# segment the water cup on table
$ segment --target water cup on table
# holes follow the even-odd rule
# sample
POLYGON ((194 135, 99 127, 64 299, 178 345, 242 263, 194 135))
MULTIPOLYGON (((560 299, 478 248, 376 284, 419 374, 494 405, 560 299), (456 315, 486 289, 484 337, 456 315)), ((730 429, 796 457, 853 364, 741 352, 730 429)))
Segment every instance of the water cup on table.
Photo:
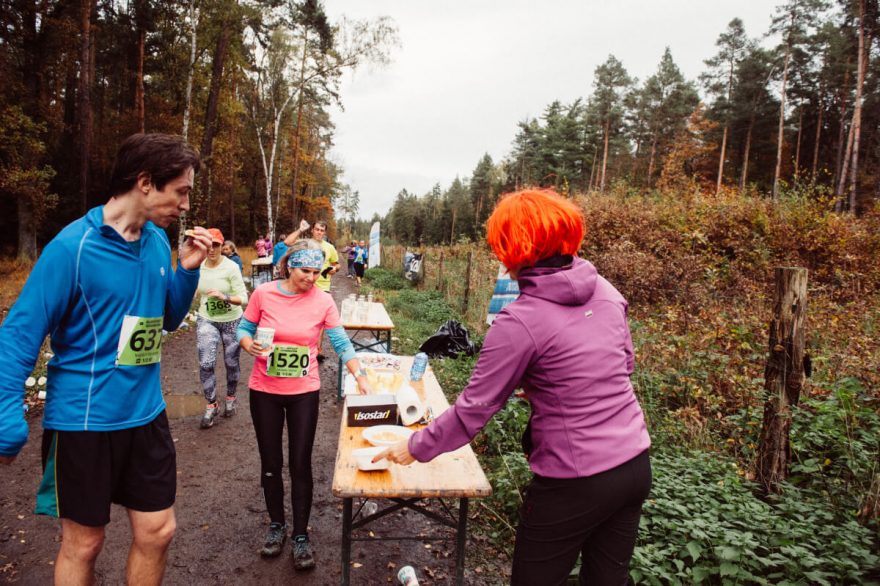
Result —
POLYGON ((262 354, 267 355, 271 353, 275 330, 274 328, 264 327, 258 327, 254 337, 254 341, 260 344, 260 345, 263 350, 262 354))

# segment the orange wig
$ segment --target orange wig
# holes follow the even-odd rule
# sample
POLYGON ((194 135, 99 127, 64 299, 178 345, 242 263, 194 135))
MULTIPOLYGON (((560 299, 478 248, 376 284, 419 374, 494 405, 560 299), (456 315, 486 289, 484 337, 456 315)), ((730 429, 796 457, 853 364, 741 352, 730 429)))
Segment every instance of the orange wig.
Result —
POLYGON ((487 223, 487 241, 497 257, 509 270, 517 270, 535 265, 538 261, 557 255, 576 255, 585 234, 584 221, 580 207, 551 190, 526 189, 503 196, 496 206, 487 223))

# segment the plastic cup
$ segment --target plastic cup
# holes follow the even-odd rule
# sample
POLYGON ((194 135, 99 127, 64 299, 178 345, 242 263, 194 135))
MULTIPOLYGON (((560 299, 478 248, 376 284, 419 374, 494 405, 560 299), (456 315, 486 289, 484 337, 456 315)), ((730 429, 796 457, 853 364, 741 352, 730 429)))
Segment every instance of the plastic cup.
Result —
POLYGON ((263 354, 266 355, 270 353, 274 338, 275 332, 275 328, 263 327, 258 327, 254 339, 255 342, 259 343, 264 350, 263 354))

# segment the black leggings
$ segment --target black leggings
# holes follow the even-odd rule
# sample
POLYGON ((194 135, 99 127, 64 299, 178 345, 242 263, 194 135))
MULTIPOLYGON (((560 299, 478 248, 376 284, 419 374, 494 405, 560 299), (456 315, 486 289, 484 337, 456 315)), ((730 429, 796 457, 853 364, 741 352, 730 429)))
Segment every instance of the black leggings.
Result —
POLYGON ((624 585, 628 583, 628 570, 638 531, 642 504, 648 494, 651 484, 651 471, 648 450, 638 456, 608 471, 584 478, 558 479, 535 476, 526 491, 517 530, 511 583, 515 586, 540 584, 549 586, 564 585, 578 557, 582 553, 582 566, 579 578, 582 585, 624 585))
POLYGON ((285 419, 288 427, 288 460, 292 487, 291 502, 293 517, 293 535, 305 535, 307 531, 313 495, 313 484, 311 457, 317 423, 319 407, 319 391, 295 395, 281 395, 250 390, 250 409, 256 434, 261 462, 261 484, 271 522, 285 523, 284 502, 284 489, 282 476, 283 458, 282 436, 285 419))

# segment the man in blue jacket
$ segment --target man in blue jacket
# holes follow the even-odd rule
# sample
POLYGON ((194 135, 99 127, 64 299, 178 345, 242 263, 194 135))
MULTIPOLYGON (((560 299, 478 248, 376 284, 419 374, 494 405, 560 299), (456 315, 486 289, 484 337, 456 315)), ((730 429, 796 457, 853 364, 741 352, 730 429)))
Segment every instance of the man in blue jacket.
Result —
POLYGON ((170 245, 164 229, 186 212, 199 157, 181 138, 159 134, 136 134, 125 140, 118 151, 109 186, 110 200, 64 228, 45 248, 0 330, 0 461, 10 465, 27 440, 28 430, 23 411, 23 381, 31 373, 46 334, 50 335, 53 356, 48 365, 42 444, 44 475, 37 494, 36 512, 61 518, 62 540, 55 566, 55 584, 93 584, 95 561, 102 547, 112 502, 126 507, 134 536, 127 563, 127 584, 159 584, 164 573, 167 550, 175 530, 176 458, 160 387, 161 330, 175 330, 188 311, 199 280, 199 268, 212 241, 206 229, 196 227, 180 248, 177 271, 172 270, 170 245))

